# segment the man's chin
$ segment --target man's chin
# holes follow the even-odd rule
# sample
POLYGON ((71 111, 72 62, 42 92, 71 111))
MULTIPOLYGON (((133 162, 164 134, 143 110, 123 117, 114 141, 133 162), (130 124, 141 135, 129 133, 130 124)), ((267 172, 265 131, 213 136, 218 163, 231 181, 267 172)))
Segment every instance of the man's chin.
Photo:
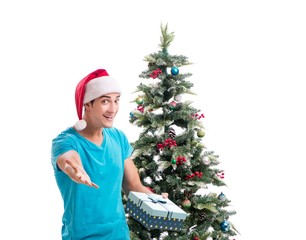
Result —
POLYGON ((102 127, 107 128, 112 128, 113 127, 113 123, 109 123, 107 124, 106 124, 102 127))

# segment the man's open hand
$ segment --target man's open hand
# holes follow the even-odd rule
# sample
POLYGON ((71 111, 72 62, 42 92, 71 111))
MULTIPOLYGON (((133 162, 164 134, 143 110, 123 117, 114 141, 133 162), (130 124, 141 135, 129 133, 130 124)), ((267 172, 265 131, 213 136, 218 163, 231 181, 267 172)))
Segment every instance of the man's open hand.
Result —
POLYGON ((66 163, 64 169, 65 169, 65 173, 74 181, 78 183, 84 184, 91 187, 99 188, 99 186, 90 180, 90 178, 82 166, 80 166, 74 163, 69 160, 66 160, 66 163))

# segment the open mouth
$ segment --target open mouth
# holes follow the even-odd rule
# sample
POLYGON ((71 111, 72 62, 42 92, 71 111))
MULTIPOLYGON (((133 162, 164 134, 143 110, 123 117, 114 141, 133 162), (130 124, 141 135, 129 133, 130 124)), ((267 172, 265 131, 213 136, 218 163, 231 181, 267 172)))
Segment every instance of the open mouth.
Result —
POLYGON ((109 116, 103 115, 106 119, 111 120, 115 119, 114 118, 114 116, 109 116))

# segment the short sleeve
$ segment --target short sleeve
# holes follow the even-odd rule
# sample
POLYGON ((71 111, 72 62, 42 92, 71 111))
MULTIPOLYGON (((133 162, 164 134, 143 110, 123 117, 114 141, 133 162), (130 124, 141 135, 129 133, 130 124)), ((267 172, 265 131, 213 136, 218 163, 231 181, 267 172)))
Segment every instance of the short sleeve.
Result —
POLYGON ((124 159, 126 159, 130 157, 132 155, 133 149, 126 136, 124 134, 125 140, 124 139, 125 143, 125 146, 124 144, 125 148, 125 154, 124 159))
POLYGON ((62 133, 52 140, 51 156, 51 162, 54 169, 55 170, 59 170, 59 168, 57 166, 57 161, 58 157, 66 152, 72 150, 76 150, 77 152, 77 146, 76 142, 74 138, 71 134, 64 134, 62 133))
POLYGON ((113 129, 118 132, 117 133, 119 137, 121 145, 122 153, 122 158, 125 160, 130 157, 131 157, 132 153, 134 149, 133 148, 128 140, 127 136, 125 134, 122 130, 118 129, 113 129))

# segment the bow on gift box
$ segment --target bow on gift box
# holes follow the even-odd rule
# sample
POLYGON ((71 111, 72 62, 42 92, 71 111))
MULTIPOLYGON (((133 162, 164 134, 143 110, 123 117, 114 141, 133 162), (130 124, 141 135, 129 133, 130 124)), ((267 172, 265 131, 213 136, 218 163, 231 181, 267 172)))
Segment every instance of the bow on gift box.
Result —
POLYGON ((147 197, 154 203, 163 203, 164 204, 168 202, 160 198, 152 196, 147 197))
MULTIPOLYGON (((161 205, 167 212, 167 216, 165 217, 170 218, 172 218, 173 212, 174 211, 170 211, 172 210, 168 208, 166 204, 168 202, 165 199, 161 198, 158 196, 147 194, 148 199, 150 199, 152 203, 157 203, 161 205)), ((143 200, 140 205, 141 207, 142 203, 146 202, 147 201, 143 200)))

